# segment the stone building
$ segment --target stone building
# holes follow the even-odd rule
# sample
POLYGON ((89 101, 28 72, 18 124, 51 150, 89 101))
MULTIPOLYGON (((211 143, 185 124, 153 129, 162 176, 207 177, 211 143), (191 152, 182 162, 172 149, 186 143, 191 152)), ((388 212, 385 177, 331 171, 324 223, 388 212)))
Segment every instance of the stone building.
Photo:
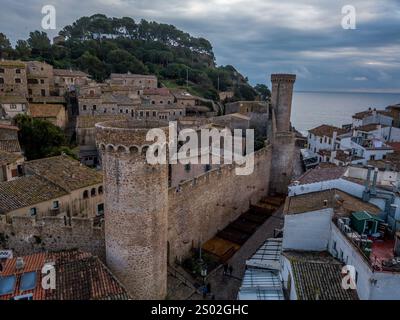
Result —
POLYGON ((6 181, 10 181, 18 178, 23 175, 23 168, 24 158, 22 155, 3 151, 0 150, 0 183, 6 181))
POLYGON ((25 175, 5 182, 0 182, 0 215, 4 215, 9 220, 16 216, 25 217, 63 216, 74 217, 87 217, 92 218, 104 214, 103 193, 103 181, 101 174, 93 170, 82 165, 77 161, 67 156, 61 156, 48 158, 25 162, 22 169, 17 167, 15 174, 19 176, 22 170, 25 175))
POLYGON ((62 96, 69 91, 74 91, 77 86, 87 85, 89 75, 81 71, 76 70, 60 69, 53 69, 54 83, 54 89, 57 95, 62 96))
POLYGON ((27 76, 25 67, 25 63, 21 61, 1 60, 0 63, 0 96, 7 95, 15 95, 25 97, 27 97, 28 93, 27 84, 27 76))
POLYGON ((54 88, 53 66, 46 63, 41 62, 37 61, 26 61, 27 79, 28 94, 30 101, 35 96, 39 96, 44 97, 53 95, 50 92, 50 88, 54 88))
POLYGON ((21 154, 21 149, 18 138, 18 133, 19 129, 18 127, 6 124, 0 124, 0 151, 5 151, 5 152, 21 154))
POLYGON ((157 76, 152 75, 144 75, 125 73, 127 74, 122 74, 112 73, 110 77, 110 81, 109 81, 111 85, 120 85, 124 86, 129 87, 141 94, 144 89, 149 88, 157 88, 158 84, 157 76))
POLYGON ((27 109, 27 104, 28 106, 27 100, 24 96, 18 95, 0 95, 0 119, 13 119, 16 115, 21 114, 25 114, 27 109))
POLYGON ((173 104, 175 99, 171 92, 166 88, 148 88, 143 91, 142 98, 144 100, 148 100, 147 104, 158 106, 171 105, 173 104))
POLYGON ((45 120, 50 122, 56 126, 60 127, 61 129, 65 129, 67 124, 67 114, 65 109, 63 105, 57 104, 33 104, 29 104, 29 105, 27 114, 33 118, 45 120))
POLYGON ((291 177, 294 152, 294 137, 290 124, 291 100, 295 75, 273 75, 273 102, 268 119, 272 133, 264 148, 254 153, 254 171, 249 175, 236 175, 235 165, 224 165, 206 172, 175 187, 168 187, 168 167, 165 163, 152 165, 146 162, 145 154, 151 142, 146 141, 146 134, 150 128, 159 128, 168 135, 168 129, 163 122, 155 121, 111 121, 96 124, 96 141, 100 151, 103 163, 105 193, 104 197, 105 209, 105 243, 107 264, 123 284, 134 299, 161 299, 166 297, 167 266, 188 256, 192 248, 211 238, 249 208, 252 203, 257 203, 270 192, 286 193, 291 177))

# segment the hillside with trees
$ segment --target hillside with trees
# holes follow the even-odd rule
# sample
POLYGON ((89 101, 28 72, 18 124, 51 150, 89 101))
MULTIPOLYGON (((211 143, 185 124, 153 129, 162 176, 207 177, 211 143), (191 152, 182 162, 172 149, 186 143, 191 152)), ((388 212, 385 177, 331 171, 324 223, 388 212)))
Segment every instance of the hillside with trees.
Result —
POLYGON ((252 87, 244 76, 239 73, 233 66, 216 66, 212 45, 206 39, 193 37, 171 25, 143 20, 137 22, 128 17, 118 18, 111 18, 101 14, 97 14, 89 17, 81 17, 72 24, 65 27, 59 32, 60 37, 53 45, 45 32, 36 31, 30 32, 28 40, 18 40, 14 49, 5 35, 0 33, 0 54, 1 58, 28 60, 38 60, 47 62, 56 68, 79 69, 88 73, 95 80, 102 81, 109 77, 110 73, 127 73, 154 74, 158 76, 162 84, 168 87, 186 87, 191 93, 218 101, 218 89, 222 91, 233 90, 236 96, 231 100, 254 100, 256 96, 266 94, 252 87))

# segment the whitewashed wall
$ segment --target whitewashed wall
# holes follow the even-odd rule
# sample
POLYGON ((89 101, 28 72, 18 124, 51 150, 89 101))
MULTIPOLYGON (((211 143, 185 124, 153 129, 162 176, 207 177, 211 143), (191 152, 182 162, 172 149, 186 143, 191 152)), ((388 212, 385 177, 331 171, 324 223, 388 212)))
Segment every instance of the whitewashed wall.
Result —
POLYGON ((296 250, 319 251, 327 250, 330 236, 330 226, 333 214, 333 208, 327 208, 325 209, 309 212, 290 215, 285 216, 283 240, 283 245, 282 243, 283 250, 296 250))

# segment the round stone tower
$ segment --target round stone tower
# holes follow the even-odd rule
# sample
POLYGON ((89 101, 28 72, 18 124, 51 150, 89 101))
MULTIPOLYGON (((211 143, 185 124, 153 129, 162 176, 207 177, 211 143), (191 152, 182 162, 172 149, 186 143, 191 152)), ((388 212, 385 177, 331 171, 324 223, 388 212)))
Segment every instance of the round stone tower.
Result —
MULTIPOLYGON (((105 232, 106 258, 107 265, 116 276, 125 286, 133 299, 164 299, 167 292, 167 241, 168 181, 168 164, 149 165, 146 160, 146 150, 152 142, 146 142, 146 135, 149 129, 158 128, 161 123, 155 122, 119 121, 102 122, 96 125, 96 140, 101 153, 104 176, 105 232)), ((168 128, 162 128, 167 138, 168 128)))
POLYGON ((272 74, 271 77, 272 86, 271 97, 272 106, 274 107, 276 116, 276 132, 290 132, 290 121, 292 101, 293 87, 296 79, 296 75, 286 74, 272 74))

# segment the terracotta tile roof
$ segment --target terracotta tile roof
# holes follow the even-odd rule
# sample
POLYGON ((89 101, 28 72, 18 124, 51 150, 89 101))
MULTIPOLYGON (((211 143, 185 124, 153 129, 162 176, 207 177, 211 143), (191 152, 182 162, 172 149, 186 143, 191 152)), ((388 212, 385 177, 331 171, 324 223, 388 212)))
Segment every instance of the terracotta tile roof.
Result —
POLYGON ((333 189, 313 192, 292 196, 287 198, 285 203, 284 212, 287 215, 297 214, 329 208, 333 208, 334 212, 339 215, 349 215, 353 212, 358 211, 367 211, 372 214, 378 214, 382 211, 380 208, 370 203, 362 201, 362 200, 340 190, 333 189))
POLYGON ((321 137, 326 136, 332 138, 334 132, 337 132, 337 135, 340 135, 346 133, 348 130, 336 127, 329 125, 324 125, 326 124, 319 126, 308 131, 311 133, 317 136, 321 137))
POLYGON ((0 166, 3 165, 7 165, 15 162, 18 160, 23 159, 23 157, 22 155, 13 153, 7 152, 0 150, 0 166))
POLYGON ((0 182, 0 214, 4 214, 17 209, 26 207, 61 197, 69 193, 64 190, 55 184, 35 176, 24 176, 12 181, 4 182, 0 182))
POLYGON ((5 276, 15 275, 17 280, 14 292, 11 294, 0 296, 0 300, 8 300, 16 296, 23 294, 33 294, 33 300, 128 300, 130 297, 125 289, 98 258, 86 253, 76 250, 69 250, 65 251, 48 253, 38 253, 23 257, 25 265, 23 269, 16 271, 15 266, 16 262, 16 258, 6 260, 5 266, 3 271, 0 275, 5 276), (46 290, 41 287, 42 275, 41 271, 44 264, 50 262, 54 263, 56 274, 56 289, 52 290, 46 290), (36 284, 34 289, 21 292, 20 287, 22 274, 29 272, 36 272, 36 284))
POLYGON ((388 142, 387 145, 388 145, 396 152, 400 152, 400 142, 388 142))
POLYGON ((361 131, 368 132, 377 130, 380 127, 386 127, 386 126, 375 124, 367 124, 369 125, 360 126, 356 128, 356 130, 361 131))
POLYGON ((357 113, 352 116, 354 119, 358 119, 361 120, 368 116, 370 116, 372 115, 374 111, 376 111, 377 114, 379 114, 387 116, 391 116, 391 113, 387 111, 383 110, 366 110, 366 111, 361 112, 357 113))
POLYGON ((25 66, 24 62, 16 60, 0 60, 0 67, 16 67, 25 68, 25 66))
POLYGON ((300 185, 305 184, 315 183, 323 181, 334 180, 338 179, 343 176, 343 175, 347 169, 344 167, 337 166, 333 164, 325 163, 321 163, 320 165, 313 169, 306 171, 301 177, 297 179, 300 185))
POLYGON ((157 80, 157 77, 154 75, 144 75, 136 74, 124 73, 126 74, 111 73, 110 79, 119 78, 142 78, 153 79, 157 80))
POLYGON ((60 76, 77 77, 86 77, 89 75, 79 70, 61 69, 53 69, 53 72, 54 76, 60 76))
POLYGON ((337 150, 335 159, 340 160, 338 161, 346 162, 344 163, 360 160, 364 158, 354 155, 350 155, 344 152, 346 151, 342 150, 337 150))
POLYGON ((19 153, 21 152, 21 148, 18 140, 0 140, 0 150, 3 151, 11 153, 19 153))
POLYGON ((84 165, 68 156, 64 155, 41 159, 30 161, 25 163, 25 167, 27 172, 33 173, 50 181, 56 184, 67 191, 71 191, 101 183, 103 182, 103 177, 101 173, 84 165))
POLYGON ((64 109, 63 105, 57 104, 29 104, 28 109, 28 114, 34 118, 56 118, 64 109))
POLYGON ((166 88, 148 88, 143 90, 143 95, 154 95, 167 96, 171 95, 171 92, 166 88))
POLYGON ((294 286, 296 291, 298 300, 358 300, 358 296, 355 290, 347 290, 342 288, 342 277, 341 272, 343 264, 335 259, 326 252, 310 252, 288 251, 284 251, 283 254, 290 262, 292 267, 294 286))
POLYGON ((3 96, 0 96, 0 103, 11 103, 16 104, 23 103, 27 103, 27 99, 25 97, 16 95, 7 95, 3 96))
POLYGON ((0 131, 1 133, 1 129, 8 130, 19 131, 19 128, 15 126, 6 124, 0 124, 0 131))

